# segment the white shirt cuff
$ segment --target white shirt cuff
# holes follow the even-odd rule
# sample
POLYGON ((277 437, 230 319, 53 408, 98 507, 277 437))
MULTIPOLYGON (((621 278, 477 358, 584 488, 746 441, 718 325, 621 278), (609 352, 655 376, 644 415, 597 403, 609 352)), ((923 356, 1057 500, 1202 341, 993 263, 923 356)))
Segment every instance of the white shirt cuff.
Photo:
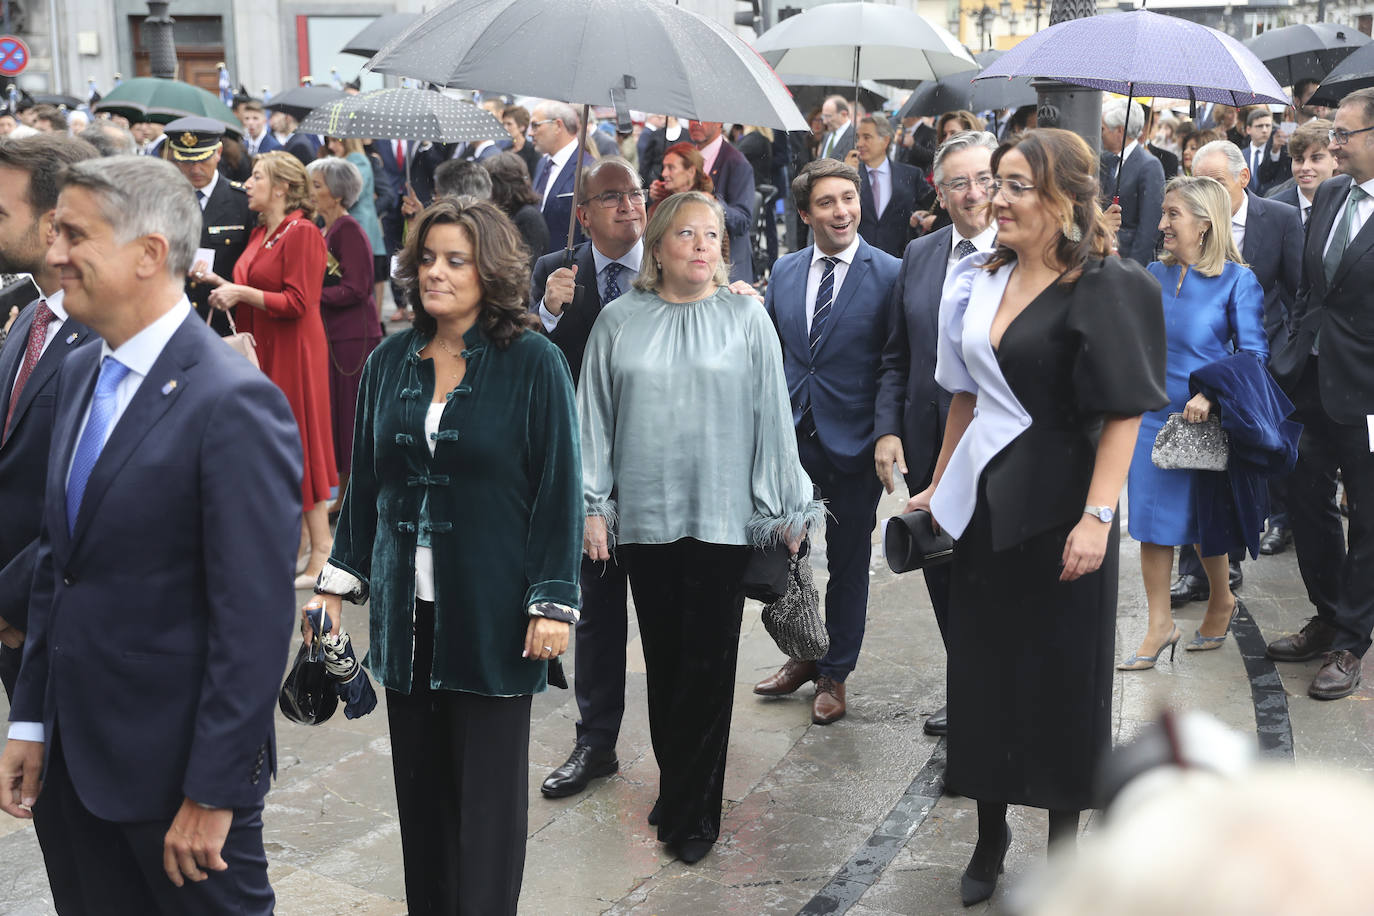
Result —
POLYGON ((10 723, 8 731, 8 739, 43 743, 45 739, 45 730, 42 722, 25 722, 17 721, 10 723))
POLYGON ((538 307, 538 313, 546 331, 550 333, 555 330, 562 316, 561 314, 555 315, 547 310, 542 299, 541 300, 538 307))

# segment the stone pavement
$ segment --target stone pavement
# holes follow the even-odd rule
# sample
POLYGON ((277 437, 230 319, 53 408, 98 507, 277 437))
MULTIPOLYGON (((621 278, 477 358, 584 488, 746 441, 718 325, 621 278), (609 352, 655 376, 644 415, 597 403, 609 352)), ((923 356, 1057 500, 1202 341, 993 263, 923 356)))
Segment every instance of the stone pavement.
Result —
MULTIPOLYGON (((759 622, 757 604, 746 606, 727 777, 723 835, 714 853, 692 868, 666 856, 644 819, 656 795, 657 772, 648 737, 643 663, 631 616, 627 711, 619 747, 622 771, 577 797, 551 802, 538 795, 538 784, 570 751, 577 714, 571 692, 554 690, 535 698, 531 745, 529 843, 521 912, 532 916, 847 913, 857 916, 960 913, 957 879, 972 850, 976 826, 972 802, 938 792, 943 746, 920 731, 923 718, 943 703, 944 658, 920 575, 893 576, 874 550, 868 631, 858 671, 849 680, 850 716, 829 728, 810 725, 808 690, 785 699, 757 699, 750 687, 783 660, 759 622)), ((279 722, 280 775, 267 801, 265 838, 281 915, 402 914, 406 910, 384 713, 379 712, 351 723, 340 715, 316 729, 279 722)), ((1253 734, 1257 725, 1250 680, 1236 638, 1214 653, 1183 653, 1154 671, 1118 674, 1113 713, 1118 741, 1129 739, 1162 706, 1205 709, 1235 728, 1253 734)), ((1374 771, 1374 687, 1368 683, 1350 700, 1321 704, 1304 696, 1317 662, 1279 667, 1280 681, 1270 675, 1269 718, 1288 700, 1296 758, 1374 771)), ((1300 625, 1309 612, 1292 553, 1247 563, 1243 597, 1260 629, 1251 639, 1270 639, 1300 625)), ((0 913, 31 916, 53 912, 32 828, 0 814, 0 913)), ((1044 858, 1044 813, 1012 808, 1013 836, 1005 880, 989 909, 1044 858)), ((1124 538, 1117 655, 1134 650, 1144 629, 1145 611, 1136 544, 1124 538)), ((1176 615, 1189 637, 1204 609, 1193 603, 1176 615)), ((366 644, 363 612, 352 608, 345 623, 366 644)), ((898 511, 902 500, 887 497, 879 517, 898 511)), ((815 551, 818 582, 824 579, 822 550, 815 551)))

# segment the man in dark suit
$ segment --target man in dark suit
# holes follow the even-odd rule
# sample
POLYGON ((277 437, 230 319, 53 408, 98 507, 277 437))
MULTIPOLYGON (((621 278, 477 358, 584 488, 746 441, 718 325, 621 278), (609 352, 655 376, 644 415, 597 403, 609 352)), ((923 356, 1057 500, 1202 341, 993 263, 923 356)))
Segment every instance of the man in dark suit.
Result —
MULTIPOLYGON (((570 224, 574 209, 575 179, 577 164, 574 153, 579 153, 584 169, 596 160, 577 144, 580 128, 578 116, 572 107, 560 102, 544 102, 535 108, 531 116, 531 134, 536 150, 542 155, 532 179, 534 189, 541 199, 541 208, 549 233, 549 253, 567 248, 570 224)), ((573 245, 579 244, 585 239, 579 227, 574 234, 573 245)))
POLYGON ((870 244, 896 257, 900 258, 912 234, 911 217, 917 206, 917 199, 925 185, 920 169, 887 159, 894 131, 887 119, 866 116, 859 123, 855 150, 848 161, 860 171, 862 215, 858 233, 870 244))
POLYGON ((790 694, 809 681, 817 682, 812 704, 812 722, 824 725, 841 719, 847 712, 845 679, 856 667, 866 623, 870 548, 880 487, 871 470, 878 367, 887 332, 887 315, 901 262, 868 244, 858 235, 860 180, 855 168, 832 159, 818 159, 801 170, 792 187, 796 210, 812 231, 814 244, 778 259, 767 288, 765 305, 779 334, 802 464, 827 504, 826 555, 829 578, 824 606, 830 649, 818 662, 789 659, 776 674, 755 685, 755 694, 770 696, 790 694))
POLYGON ((856 138, 853 126, 853 116, 848 102, 841 95, 832 95, 823 102, 821 113, 822 120, 828 131, 818 152, 818 158, 832 158, 843 161, 847 153, 855 147, 856 138))
MULTIPOLYGON (((0 505, 4 506, 4 523, 0 525, 0 679, 7 697, 12 699, 19 671, 35 568, 59 372, 64 360, 92 338, 91 330, 66 314, 58 271, 46 264, 47 245, 57 200, 57 179, 64 166, 97 156, 96 150, 84 142, 56 134, 41 134, 0 144, 0 273, 25 272, 34 278, 7 289, 6 313, 15 294, 30 293, 0 352, 0 505)), ((71 895, 75 877, 58 861, 47 869, 55 906, 62 912, 79 912, 81 902, 71 895)), ((46 803, 32 808, 40 847, 49 849, 57 808, 46 803)))
POLYGON ((1374 404, 1374 327, 1370 322, 1370 291, 1374 276, 1374 90, 1362 89, 1345 96, 1334 117, 1330 148, 1341 174, 1318 188, 1306 234, 1302 284, 1294 312, 1292 334, 1270 361, 1270 370, 1295 403, 1297 420, 1303 424, 1297 464, 1289 480, 1289 511, 1302 579, 1318 614, 1301 631, 1269 643, 1268 655, 1279 661, 1296 661, 1324 657, 1308 693, 1319 700, 1349 696, 1360 684, 1361 659, 1369 647, 1374 620, 1374 404), (1343 534, 1340 516, 1331 501, 1338 469, 1349 497, 1349 544, 1343 534))
POLYGON ((0 809, 23 818, 40 799, 58 811, 44 854, 74 876, 80 912, 269 914, 274 906, 261 834, 263 799, 275 765, 273 713, 294 619, 293 560, 300 529, 301 444, 293 416, 281 391, 221 341, 190 308, 182 287, 199 236, 195 195, 174 166, 146 156, 84 161, 64 171, 47 262, 61 275, 65 309, 103 339, 69 356, 61 370, 26 644, 0 767, 0 809))
POLYGON ((238 102, 233 109, 244 128, 243 140, 245 153, 250 157, 283 148, 267 125, 267 117, 261 101, 247 96, 238 102))
MULTIPOLYGON (((629 162, 619 157, 598 159, 584 174, 584 201, 577 213, 590 239, 575 250, 572 267, 563 267, 564 251, 541 256, 533 270, 530 300, 548 336, 564 353, 576 385, 587 339, 603 304, 625 292, 640 269, 643 253, 641 239, 646 225, 645 196, 638 173, 629 162)), ((598 563, 584 557, 581 572, 582 609, 575 627, 575 693, 580 715, 575 746, 567 761, 550 773, 540 788, 543 795, 552 799, 580 793, 592 778, 611 775, 619 769, 615 749, 624 710, 627 630, 627 576, 612 554, 611 560, 598 563)))
POLYGON ((234 266, 245 247, 256 217, 249 208, 246 194, 241 185, 220 175, 218 168, 222 152, 223 124, 209 118, 189 117, 170 122, 167 126, 170 160, 192 184, 202 211, 202 225, 199 248, 213 251, 213 263, 195 262, 187 279, 186 292, 198 314, 223 337, 231 333, 227 313, 210 308, 208 301, 213 286, 205 281, 208 272, 225 279, 231 279, 234 266))
POLYGON ((725 210, 725 227, 730 240, 730 280, 752 283, 754 279, 751 236, 755 212, 755 181, 752 167, 742 153, 723 139, 721 122, 689 121, 688 127, 689 136, 702 154, 706 168, 714 184, 714 194, 725 210))
POLYGON ((1256 106, 1250 110, 1247 116, 1245 129, 1248 141, 1242 152, 1242 159, 1250 172, 1250 180, 1247 188, 1256 195, 1263 195, 1269 190, 1289 177, 1291 173, 1291 167, 1286 151, 1274 142, 1274 121, 1272 113, 1265 106, 1256 106))
POLYGON ((1118 245, 1120 256, 1132 258, 1144 266, 1154 259, 1158 224, 1162 210, 1164 174, 1161 164, 1136 140, 1144 124, 1143 106, 1130 102, 1130 123, 1127 125, 1127 100, 1117 99, 1103 104, 1102 125, 1101 184, 1106 205, 1117 197, 1122 209, 1118 245))
MULTIPOLYGON (((893 466, 901 471, 910 497, 929 487, 939 453, 951 396, 934 382, 939 309, 946 273, 958 260, 973 253, 993 250, 997 228, 992 224, 987 189, 992 179, 991 158, 998 140, 988 132, 962 132, 938 148, 932 168, 941 205, 950 213, 953 223, 911 242, 905 250, 889 316, 890 325, 882 356, 875 419, 875 462, 878 478, 889 493, 894 492, 893 466)), ((937 566, 922 571, 942 638, 946 631, 949 601, 949 567, 937 566)), ((925 733, 939 736, 947 733, 947 710, 943 706, 925 721, 925 733)))

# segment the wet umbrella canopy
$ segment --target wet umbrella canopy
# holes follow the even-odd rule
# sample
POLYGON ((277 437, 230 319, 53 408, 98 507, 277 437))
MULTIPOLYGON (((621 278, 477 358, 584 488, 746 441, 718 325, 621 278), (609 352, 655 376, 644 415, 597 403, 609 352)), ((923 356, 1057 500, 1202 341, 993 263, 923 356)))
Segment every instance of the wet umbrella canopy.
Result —
POLYGON ((344 45, 340 52, 370 58, 405 29, 412 25, 420 17, 420 13, 394 13, 380 16, 364 28, 344 45))
POLYGON ((209 117, 224 123, 229 132, 241 138, 243 129, 241 123, 216 95, 185 82, 154 77, 140 77, 125 81, 113 89, 93 106, 94 111, 121 115, 132 122, 147 121, 164 124, 182 117, 192 116, 209 117))
POLYGON ((273 97, 265 106, 268 110, 284 112, 294 117, 299 121, 304 120, 314 110, 330 102, 345 98, 346 94, 329 86, 301 86, 283 92, 273 97))
POLYGON ((299 131, 343 138, 407 139, 419 141, 452 142, 505 138, 507 133, 499 121, 489 112, 470 103, 458 101, 435 91, 407 88, 389 88, 339 99, 314 110, 300 124, 299 131))
MULTIPOLYGON (((1037 94, 1029 79, 973 81, 976 71, 952 75, 920 85, 899 112, 899 117, 938 115, 951 110, 963 109, 975 112, 1016 108, 1037 103, 1037 94)), ((985 68, 999 59, 1005 52, 993 50, 975 55, 975 60, 985 68)))
POLYGON ((1302 79, 1322 80, 1343 61, 1358 49, 1370 43, 1371 38, 1353 27, 1327 23, 1308 23, 1267 30, 1243 43, 1265 64, 1282 85, 1292 86, 1302 79))
POLYGON ((1367 44, 1350 55, 1323 79, 1322 83, 1308 100, 1308 104, 1337 107, 1344 96, 1358 89, 1374 86, 1374 44, 1367 44))

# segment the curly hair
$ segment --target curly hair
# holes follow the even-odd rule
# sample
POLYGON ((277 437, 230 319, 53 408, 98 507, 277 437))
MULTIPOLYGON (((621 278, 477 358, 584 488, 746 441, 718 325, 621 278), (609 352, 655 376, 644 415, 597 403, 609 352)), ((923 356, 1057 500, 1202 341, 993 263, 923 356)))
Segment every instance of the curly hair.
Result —
POLYGON ((396 277, 403 287, 405 301, 415 311, 414 327, 431 339, 437 331, 437 320, 424 309, 419 290, 420 257, 430 231, 435 225, 454 224, 464 231, 473 247, 474 263, 482 293, 478 323, 497 348, 504 349, 527 329, 537 326, 538 319, 529 312, 530 263, 527 250, 518 231, 508 217, 494 203, 469 197, 438 198, 419 215, 414 229, 401 253, 396 277))
MULTIPOLYGON (((289 213, 295 210, 301 210, 307 218, 314 217, 314 207, 305 166, 293 155, 280 150, 276 150, 257 156, 254 160, 254 168, 261 166, 268 181, 273 185, 281 185, 284 189, 285 212, 289 213)), ((265 218, 265 214, 259 214, 260 224, 265 218)))
POLYGON ((512 215, 525 205, 539 205, 541 198, 532 188, 527 166, 518 154, 507 151, 484 159, 481 164, 488 172, 492 180, 491 200, 507 214, 512 215))
MULTIPOLYGON (((1042 205, 1060 223, 1060 229, 1049 242, 1048 260, 1066 268, 1060 284, 1070 284, 1077 280, 1086 261, 1108 257, 1112 247, 1112 234, 1098 201, 1099 185, 1098 158, 1084 140, 1070 131, 1052 128, 1036 128, 1003 143, 993 155, 991 165, 995 174, 1004 156, 1014 149, 1026 159, 1031 171, 1031 182, 1042 205), (1082 238, 1077 241, 1070 239, 1075 228, 1082 238)), ((984 269, 995 270, 1016 260, 1016 253, 1000 244, 984 269)))

